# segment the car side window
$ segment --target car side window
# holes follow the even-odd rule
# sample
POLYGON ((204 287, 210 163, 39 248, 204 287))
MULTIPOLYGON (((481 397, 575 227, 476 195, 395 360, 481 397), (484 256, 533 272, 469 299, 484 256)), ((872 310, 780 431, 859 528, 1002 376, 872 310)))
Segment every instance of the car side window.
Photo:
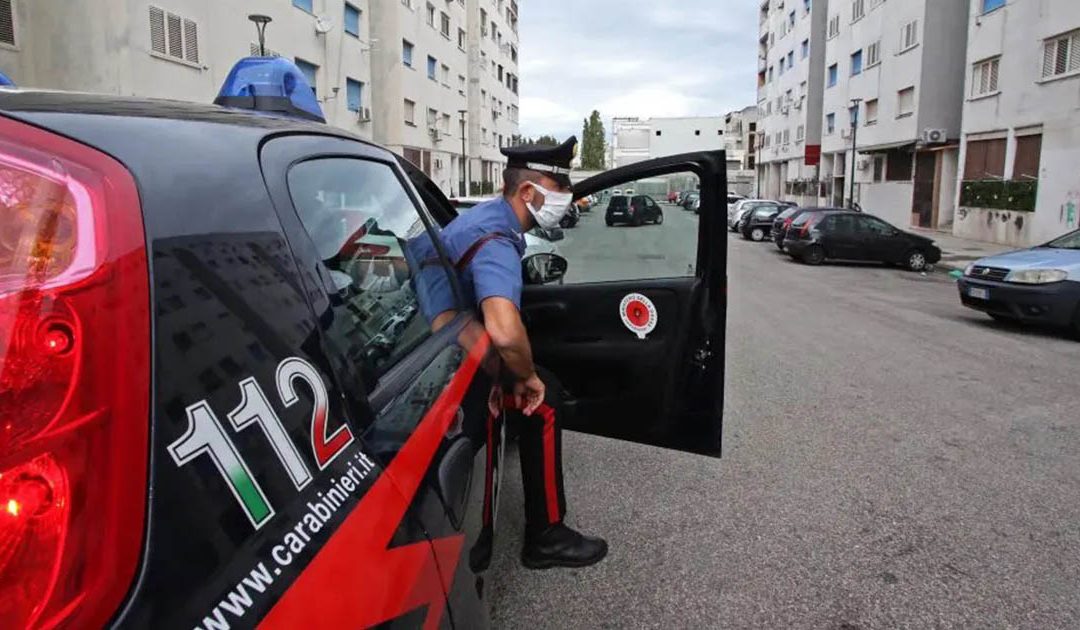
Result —
POLYGON ((834 234, 847 236, 855 234, 856 230, 856 217, 849 214, 834 215, 829 217, 831 230, 834 234))
POLYGON ((413 273, 405 258, 405 241, 426 230, 417 209, 392 168, 386 164, 353 158, 329 157, 305 161, 291 167, 287 176, 289 192, 296 210, 331 278, 336 295, 332 296, 333 319, 328 332, 332 342, 343 348, 350 359, 376 374, 382 373, 431 334, 430 329, 419 312, 417 298, 411 282, 413 273))
POLYGON ((859 224, 860 232, 862 232, 878 236, 891 236, 895 230, 891 226, 882 221, 872 217, 859 217, 859 224))

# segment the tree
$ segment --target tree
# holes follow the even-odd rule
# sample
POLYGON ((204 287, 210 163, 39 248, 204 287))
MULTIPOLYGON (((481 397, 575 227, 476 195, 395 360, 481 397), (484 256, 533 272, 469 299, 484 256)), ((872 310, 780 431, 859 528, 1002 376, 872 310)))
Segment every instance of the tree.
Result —
POLYGON ((555 137, 548 135, 542 135, 532 143, 541 146, 557 146, 561 144, 555 137))
POLYGON ((582 168, 586 170, 603 170, 605 166, 605 132, 599 112, 594 110, 588 119, 584 120, 582 139, 582 168))

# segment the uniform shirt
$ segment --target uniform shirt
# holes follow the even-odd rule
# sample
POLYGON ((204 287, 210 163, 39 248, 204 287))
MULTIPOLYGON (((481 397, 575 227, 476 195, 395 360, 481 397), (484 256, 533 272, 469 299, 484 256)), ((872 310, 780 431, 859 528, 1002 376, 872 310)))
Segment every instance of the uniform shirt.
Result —
MULTIPOLYGON (((475 253, 470 263, 457 273, 467 304, 479 307, 483 300, 492 297, 504 297, 519 307, 523 282, 521 260, 526 247, 521 224, 508 202, 502 196, 479 204, 453 220, 442 230, 439 237, 452 265, 456 266, 473 244, 489 234, 498 233, 500 237, 488 240, 475 253)), ((416 283, 416 290, 422 311, 429 322, 441 312, 458 308, 451 287, 441 266, 421 263, 437 259, 437 254, 426 235, 410 242, 407 251, 412 265, 419 263, 422 268, 416 283)))

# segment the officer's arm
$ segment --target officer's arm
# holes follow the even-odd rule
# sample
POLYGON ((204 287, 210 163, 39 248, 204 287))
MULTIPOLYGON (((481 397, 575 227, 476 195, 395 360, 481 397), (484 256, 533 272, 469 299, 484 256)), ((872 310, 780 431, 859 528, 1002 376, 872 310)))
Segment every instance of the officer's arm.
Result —
POLYGON ((511 300, 503 297, 487 297, 481 304, 485 328, 491 339, 492 343, 500 355, 508 369, 521 379, 526 380, 535 374, 531 349, 526 330, 517 307, 511 300))

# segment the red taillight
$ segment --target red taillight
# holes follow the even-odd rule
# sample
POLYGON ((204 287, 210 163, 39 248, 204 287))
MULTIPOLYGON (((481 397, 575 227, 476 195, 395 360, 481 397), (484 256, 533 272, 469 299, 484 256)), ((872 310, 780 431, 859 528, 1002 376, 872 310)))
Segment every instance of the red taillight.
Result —
POLYGON ((66 626, 95 628, 107 622, 121 603, 135 575, 142 544, 145 506, 148 441, 150 354, 148 271, 140 206, 133 178, 120 163, 94 149, 0 116, 0 628, 66 626))
POLYGON ((789 218, 784 221, 783 225, 783 229, 785 230, 789 228, 793 222, 794 218, 789 218))

